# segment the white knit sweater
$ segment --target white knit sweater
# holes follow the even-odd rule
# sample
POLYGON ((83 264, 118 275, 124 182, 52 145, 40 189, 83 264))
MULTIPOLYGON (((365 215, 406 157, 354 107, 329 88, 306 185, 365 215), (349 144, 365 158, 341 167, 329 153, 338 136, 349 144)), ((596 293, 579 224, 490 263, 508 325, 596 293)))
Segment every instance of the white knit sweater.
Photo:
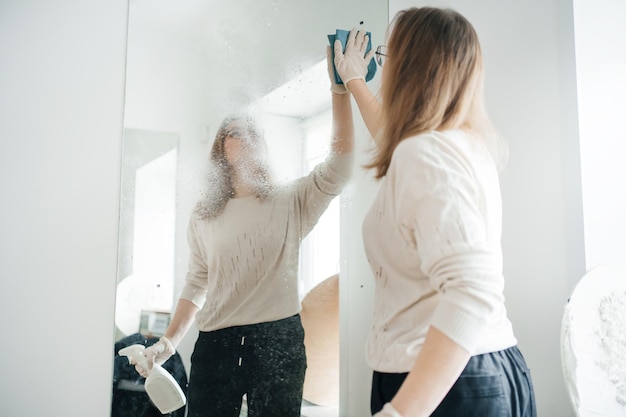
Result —
POLYGON ((300 242, 312 229, 333 198, 337 196, 348 181, 351 171, 353 154, 331 154, 324 162, 315 167, 309 175, 285 186, 280 186, 264 199, 259 199, 254 196, 231 199, 219 215, 211 220, 204 220, 191 216, 188 229, 188 239, 191 251, 186 282, 180 297, 189 300, 201 308, 196 317, 196 325, 200 331, 210 331, 233 326, 252 324, 282 319, 299 313, 301 309, 299 298, 297 277, 300 242))
POLYGON ((388 172, 382 180, 378 194, 364 220, 363 229, 365 250, 375 278, 375 295, 373 319, 367 346, 367 361, 373 369, 382 372, 410 372, 430 325, 434 326, 474 355, 509 348, 517 343, 504 305, 501 242, 501 200, 497 170, 485 146, 462 131, 428 132, 402 141, 395 150, 388 172))

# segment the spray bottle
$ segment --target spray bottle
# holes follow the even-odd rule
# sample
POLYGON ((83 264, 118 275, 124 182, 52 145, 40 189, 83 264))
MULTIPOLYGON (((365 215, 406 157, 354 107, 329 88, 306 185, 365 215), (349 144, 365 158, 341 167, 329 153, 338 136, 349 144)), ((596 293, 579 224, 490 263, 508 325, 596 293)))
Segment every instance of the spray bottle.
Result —
POLYGON ((145 348, 142 344, 135 344, 119 350, 118 354, 121 356, 127 356, 131 364, 136 363, 148 372, 144 387, 150 399, 162 414, 170 413, 180 408, 186 404, 186 398, 181 388, 174 378, 161 365, 154 363, 152 369, 148 368, 147 358, 142 353, 145 348))

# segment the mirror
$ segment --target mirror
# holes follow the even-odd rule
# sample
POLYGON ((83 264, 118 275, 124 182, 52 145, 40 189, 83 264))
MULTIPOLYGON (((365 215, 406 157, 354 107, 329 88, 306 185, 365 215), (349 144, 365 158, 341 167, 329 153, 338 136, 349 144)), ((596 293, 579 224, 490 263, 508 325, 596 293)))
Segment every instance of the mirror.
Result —
MULTIPOLYGON (((242 111, 252 112, 260 122, 269 150, 271 168, 278 182, 287 181, 304 175, 327 155, 330 138, 330 91, 325 59, 328 33, 361 25, 373 34, 372 44, 383 43, 388 20, 387 1, 363 2, 356 0, 330 1, 243 0, 234 2, 210 2, 198 0, 130 0, 127 57, 120 233, 116 307, 116 341, 135 333, 158 337, 168 325, 171 311, 183 286, 188 264, 187 224, 191 213, 202 192, 204 174, 213 140, 221 122, 228 115, 242 111)), ((335 198, 309 236, 303 241, 299 266, 299 291, 301 298, 323 281, 339 272, 339 242, 341 218, 340 199, 335 198)), ((195 336, 193 328, 177 349, 187 370, 195 336)))

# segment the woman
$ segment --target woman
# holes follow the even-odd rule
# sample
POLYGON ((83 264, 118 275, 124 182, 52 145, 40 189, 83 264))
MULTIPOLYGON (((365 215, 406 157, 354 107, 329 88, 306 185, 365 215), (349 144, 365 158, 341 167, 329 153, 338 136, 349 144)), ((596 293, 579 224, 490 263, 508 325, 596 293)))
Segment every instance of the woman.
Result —
POLYGON ((343 54, 340 45, 335 45, 335 64, 339 74, 356 101, 366 124, 378 146, 373 160, 367 167, 374 169, 380 182, 378 194, 364 220, 363 231, 365 248, 376 281, 373 321, 367 344, 367 360, 374 370, 371 397, 371 410, 377 417, 466 416, 535 416, 534 394, 528 369, 520 352, 504 305, 501 242, 501 200, 497 170, 507 152, 492 127, 483 106, 483 67, 481 51, 475 30, 465 18, 453 10, 433 8, 411 8, 398 13, 391 24, 387 47, 378 47, 376 59, 382 67, 381 102, 368 90, 363 80, 371 54, 365 55, 366 36, 353 30, 343 54))
MULTIPOLYGON (((267 147, 251 118, 237 116, 224 120, 216 136, 211 153, 211 181, 205 196, 198 204, 189 222, 188 237, 191 253, 187 278, 170 325, 159 342, 143 351, 150 362, 162 363, 175 352, 175 347, 195 321, 199 334, 192 356, 188 393, 188 416, 239 416, 243 394, 247 397, 249 416, 300 417, 306 362, 304 346, 304 333, 299 315, 301 308, 298 291, 297 271, 300 242, 310 232, 333 198, 339 194, 351 175, 354 132, 350 97, 344 87, 333 82, 331 77, 333 123, 331 150, 326 160, 314 168, 310 174, 285 186, 272 184, 266 160, 267 147)), ((137 366, 138 372, 145 374, 144 370, 137 366)))

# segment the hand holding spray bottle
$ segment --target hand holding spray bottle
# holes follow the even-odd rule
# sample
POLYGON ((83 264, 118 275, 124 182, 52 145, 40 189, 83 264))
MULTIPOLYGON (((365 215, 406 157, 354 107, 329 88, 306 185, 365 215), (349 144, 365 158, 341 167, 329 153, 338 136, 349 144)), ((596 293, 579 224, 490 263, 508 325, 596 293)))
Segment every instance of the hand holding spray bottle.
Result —
POLYGON ((143 353, 145 347, 140 344, 135 344, 122 349, 118 352, 120 356, 127 356, 130 364, 136 364, 143 368, 148 375, 144 385, 146 392, 150 399, 162 414, 170 413, 180 408, 186 404, 186 398, 181 388, 174 378, 162 366, 155 362, 150 370, 147 359, 143 353))

